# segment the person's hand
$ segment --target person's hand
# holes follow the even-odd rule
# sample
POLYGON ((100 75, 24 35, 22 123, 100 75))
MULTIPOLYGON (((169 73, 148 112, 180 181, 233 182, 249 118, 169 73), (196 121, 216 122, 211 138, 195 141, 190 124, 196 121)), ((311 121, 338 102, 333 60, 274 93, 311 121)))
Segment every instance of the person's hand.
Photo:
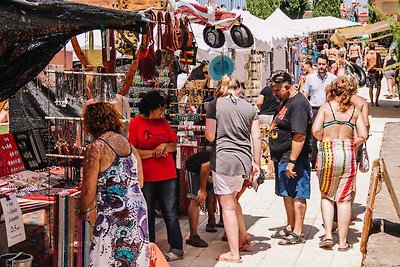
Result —
POLYGON ((206 190, 199 189, 201 190, 198 191, 198 195, 196 199, 196 204, 199 206, 201 206, 204 202, 206 198, 207 194, 206 190))
POLYGON ((168 153, 167 152, 167 148, 166 144, 163 143, 159 145, 154 149, 153 153, 153 157, 157 158, 160 157, 166 157, 168 153))
POLYGON ((260 165, 256 163, 253 163, 253 165, 252 172, 250 176, 249 183, 250 184, 249 187, 251 187, 254 181, 254 179, 257 179, 260 173, 260 165))
POLYGON ((295 165, 292 163, 288 163, 287 168, 286 166, 286 171, 289 178, 295 178, 297 175, 295 171, 294 170, 295 165))

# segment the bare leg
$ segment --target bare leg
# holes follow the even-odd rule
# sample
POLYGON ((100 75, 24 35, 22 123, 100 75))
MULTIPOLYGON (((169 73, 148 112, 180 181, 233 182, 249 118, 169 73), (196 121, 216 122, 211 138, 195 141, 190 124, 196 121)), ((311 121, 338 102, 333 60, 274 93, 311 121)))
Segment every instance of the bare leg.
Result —
POLYGON ((290 197, 284 197, 284 203, 287 216, 287 229, 291 231, 294 229, 295 225, 295 212, 294 203, 294 199, 290 197))
POLYGON ((239 202, 237 203, 236 214, 238 222, 239 232, 239 244, 242 245, 249 241, 250 237, 250 236, 247 232, 246 226, 245 225, 244 218, 241 207, 241 206, 239 202))
POLYGON ((330 200, 327 198, 322 197, 321 202, 321 211, 324 225, 325 233, 325 239, 332 239, 332 229, 334 213, 334 202, 330 200))
MULTIPOLYGON (((228 195, 222 195, 218 197, 222 208, 222 212, 224 220, 224 224, 230 250, 230 256, 233 258, 239 258, 239 242, 238 238, 239 234, 239 229, 236 211, 238 204, 236 198, 236 192, 228 195)), ((225 258, 228 255, 223 254, 225 258)))
POLYGON ((381 88, 380 84, 379 86, 378 84, 375 98, 375 105, 378 106, 379 106, 378 102, 380 94, 381 88))
POLYGON ((223 225, 224 223, 222 212, 222 207, 220 201, 218 200, 219 209, 220 215, 219 224, 223 225))
POLYGON ((293 232, 298 235, 301 235, 303 231, 303 227, 305 214, 307 206, 306 201, 305 199, 294 199, 294 207, 295 221, 294 228, 293 232))
POLYGON ((216 214, 216 208, 217 202, 216 198, 211 192, 207 192, 206 203, 208 214, 208 224, 211 225, 215 225, 216 223, 215 212, 216 214))
POLYGON ((369 94, 371 105, 374 106, 373 93, 373 86, 370 86, 369 89, 369 94))
POLYGON ((386 80, 388 81, 387 82, 388 88, 389 96, 392 97, 394 92, 393 90, 394 88, 394 79, 390 78, 386 80))
POLYGON ((338 210, 338 226, 339 244, 339 248, 344 248, 348 245, 346 245, 347 241, 347 236, 350 222, 351 214, 351 203, 349 202, 337 202, 338 210))
POLYGON ((190 202, 188 210, 188 215, 190 230, 190 237, 188 238, 192 238, 194 236, 198 235, 197 229, 198 227, 199 218, 199 214, 200 210, 198 205, 197 205, 195 200, 192 199, 190 202))

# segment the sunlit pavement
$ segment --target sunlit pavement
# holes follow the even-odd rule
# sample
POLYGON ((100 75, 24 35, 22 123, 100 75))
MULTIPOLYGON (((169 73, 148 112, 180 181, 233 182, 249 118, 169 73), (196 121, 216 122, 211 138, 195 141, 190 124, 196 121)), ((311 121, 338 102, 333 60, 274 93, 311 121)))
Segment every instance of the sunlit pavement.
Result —
MULTIPOLYGON (((305 244, 286 246, 277 245, 279 240, 270 238, 276 228, 284 226, 286 222, 283 200, 274 194, 274 180, 268 180, 262 184, 257 193, 252 189, 245 192, 240 201, 242 205, 248 230, 256 244, 249 251, 241 253, 243 262, 239 264, 230 264, 216 261, 216 257, 222 253, 228 251, 228 243, 220 240, 224 232, 220 228, 217 233, 205 233, 205 226, 207 222, 207 215, 201 215, 199 229, 199 235, 210 245, 206 248, 197 248, 184 244, 185 256, 183 260, 172 262, 171 266, 175 267, 180 266, 281 266, 335 266, 360 266, 363 257, 360 251, 360 241, 369 183, 370 173, 358 173, 357 182, 357 193, 353 213, 357 214, 357 218, 350 226, 348 238, 349 243, 353 244, 353 249, 346 252, 337 252, 337 233, 333 234, 335 245, 332 250, 323 250, 317 246, 324 234, 320 209, 320 196, 317 177, 313 171, 311 179, 312 187, 311 198, 308 203, 305 221, 304 234, 307 240, 305 244)), ((367 142, 368 150, 371 162, 379 156, 383 132, 385 123, 391 121, 400 121, 400 110, 393 107, 398 104, 398 98, 386 100, 384 96, 387 92, 384 81, 381 94, 380 107, 370 107, 371 134, 367 142)), ((162 220, 157 218, 157 243, 164 252, 168 251, 169 246, 166 240, 166 229, 162 220)), ((189 227, 187 217, 182 217, 180 221, 182 232, 186 240, 189 233, 189 227)), ((368 98, 368 89, 364 87, 358 91, 361 96, 368 98)))

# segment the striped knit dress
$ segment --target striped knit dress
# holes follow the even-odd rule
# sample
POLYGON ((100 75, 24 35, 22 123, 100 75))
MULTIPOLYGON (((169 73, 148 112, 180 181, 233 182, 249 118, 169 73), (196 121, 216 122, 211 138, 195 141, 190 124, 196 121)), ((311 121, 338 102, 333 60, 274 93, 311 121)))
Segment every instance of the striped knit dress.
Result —
POLYGON ((349 202, 351 199, 351 194, 357 171, 354 143, 354 140, 332 140, 320 142, 320 145, 317 158, 317 174, 319 181, 321 196, 326 197, 337 202, 349 202))

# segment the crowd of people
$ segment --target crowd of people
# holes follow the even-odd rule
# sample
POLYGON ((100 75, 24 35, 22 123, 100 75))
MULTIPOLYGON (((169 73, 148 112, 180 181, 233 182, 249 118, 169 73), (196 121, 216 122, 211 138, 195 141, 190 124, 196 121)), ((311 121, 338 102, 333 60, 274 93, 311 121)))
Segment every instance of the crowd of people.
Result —
MULTIPOLYGON (((381 83, 384 76, 386 79, 388 92, 385 96, 388 100, 398 96, 398 81, 396 80, 397 74, 396 70, 389 68, 398 62, 395 51, 395 48, 391 47, 386 52, 384 59, 376 49, 375 44, 372 43, 362 49, 358 43, 353 43, 346 48, 335 45, 330 46, 326 42, 317 56, 324 55, 327 57, 327 71, 336 76, 341 76, 350 73, 360 72, 360 68, 364 70, 366 75, 366 85, 369 89, 369 93, 371 105, 379 107, 379 100, 381 89, 381 83)), ((299 87, 302 88, 306 77, 310 76, 318 67, 315 59, 314 63, 313 57, 309 57, 306 55, 301 58, 301 63, 303 74, 300 79, 299 83, 299 87), (313 70, 313 62, 315 66, 313 70)))
MULTIPOLYGON (((200 207, 206 203, 208 214, 207 232, 215 232, 217 227, 224 227, 225 232, 224 239, 228 241, 229 251, 215 257, 219 261, 241 263, 240 251, 248 249, 252 244, 244 220, 239 198, 260 174, 261 146, 260 122, 269 125, 268 132, 271 164, 268 169, 275 174, 275 194, 283 198, 287 219, 286 226, 276 231, 271 237, 281 239, 278 245, 287 246, 306 242, 303 232, 304 220, 311 188, 310 179, 312 171, 316 171, 321 194, 321 212, 326 233, 319 244, 321 248, 333 248, 332 232, 337 224, 339 239, 339 251, 348 251, 352 246, 347 241, 348 229, 352 218, 351 209, 354 200, 358 150, 367 139, 369 128, 367 100, 356 95, 359 81, 356 75, 341 70, 342 60, 357 63, 362 56, 361 50, 355 45, 346 52, 326 48, 318 57, 315 69, 310 58, 303 61, 304 75, 296 85, 291 74, 281 69, 272 73, 256 104, 258 110, 242 97, 242 87, 238 80, 226 75, 222 78, 213 98, 206 107, 205 137, 210 143, 211 149, 198 152, 188 159, 186 164, 189 205, 189 216, 190 235, 186 240, 186 244, 197 247, 205 247, 209 245, 197 234, 200 207), (219 202, 222 217, 218 223, 215 217, 219 202)), ((84 110, 85 131, 92 136, 93 142, 86 147, 80 209, 80 214, 93 223, 93 237, 90 256, 90 266, 154 266, 154 261, 174 261, 184 258, 183 241, 178 214, 178 181, 173 154, 177 148, 177 134, 163 117, 165 98, 159 91, 151 91, 144 96, 139 105, 140 115, 132 119, 129 124, 128 139, 122 136, 124 126, 121 122, 118 110, 111 103, 99 102, 88 105, 84 110), (155 257, 153 253, 160 253, 155 244, 155 217, 156 201, 160 206, 171 250, 162 257, 155 257)), ((364 58, 370 86, 377 86, 380 58, 371 45, 370 50, 364 58)), ((390 52, 383 64, 387 66, 397 61, 390 52)), ((378 101, 371 96, 371 103, 378 106, 378 101)), ((387 77, 392 78, 393 74, 387 72, 387 77)))

